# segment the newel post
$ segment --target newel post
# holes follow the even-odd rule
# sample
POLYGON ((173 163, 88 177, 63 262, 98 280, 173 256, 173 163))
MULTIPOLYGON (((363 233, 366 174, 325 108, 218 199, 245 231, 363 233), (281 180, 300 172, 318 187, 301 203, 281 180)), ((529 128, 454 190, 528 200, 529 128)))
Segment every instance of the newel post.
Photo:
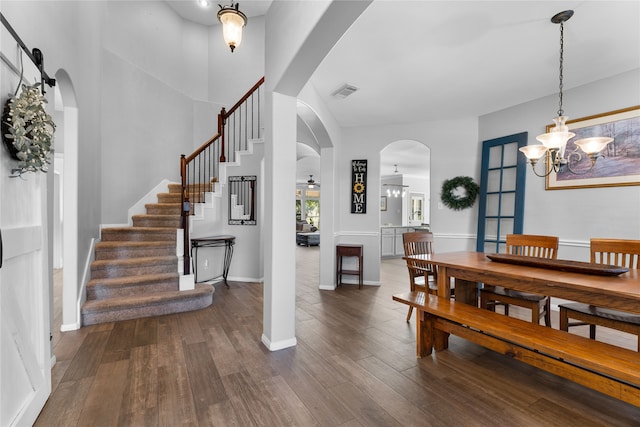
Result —
POLYGON ((183 234, 183 271, 185 275, 190 275, 190 250, 189 227, 190 203, 187 189, 188 185, 187 180, 186 159, 184 154, 181 154, 180 162, 181 184, 181 210, 183 234))
POLYGON ((224 129, 226 118, 226 111, 224 106, 218 116, 218 133, 220 134, 221 142, 220 157, 219 162, 226 162, 225 151, 225 134, 224 129))

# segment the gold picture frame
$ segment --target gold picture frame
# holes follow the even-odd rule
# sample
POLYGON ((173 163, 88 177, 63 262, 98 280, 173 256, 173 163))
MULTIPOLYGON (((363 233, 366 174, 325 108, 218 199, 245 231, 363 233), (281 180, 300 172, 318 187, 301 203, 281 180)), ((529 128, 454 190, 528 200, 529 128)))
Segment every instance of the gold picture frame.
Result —
MULTIPOLYGON (((586 171, 582 174, 573 174, 564 167, 560 173, 552 172, 547 175, 545 189, 550 190, 640 185, 640 105, 601 114, 568 121, 567 125, 570 131, 577 135, 567 143, 565 154, 572 152, 577 148, 573 142, 582 138, 594 136, 608 136, 615 139, 603 151, 592 170, 587 171, 590 163, 588 157, 580 151, 582 158, 573 168, 579 172, 586 171)), ((546 126, 546 133, 555 125, 551 124, 546 126)))

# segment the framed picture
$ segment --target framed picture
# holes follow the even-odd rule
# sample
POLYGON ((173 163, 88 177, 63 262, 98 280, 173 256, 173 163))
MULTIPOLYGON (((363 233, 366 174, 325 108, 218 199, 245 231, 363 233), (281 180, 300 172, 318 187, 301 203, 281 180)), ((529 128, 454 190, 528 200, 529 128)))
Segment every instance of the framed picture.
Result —
MULTIPOLYGON (((582 155, 579 162, 572 161, 572 167, 577 173, 572 173, 565 168, 558 173, 552 172, 546 178, 546 190, 601 187, 640 185, 640 106, 635 106, 598 115, 568 121, 567 125, 570 131, 577 135, 566 144, 565 156, 577 149, 573 141, 592 136, 606 136, 614 138, 613 142, 609 143, 601 153, 593 168, 589 170, 591 163, 589 159, 580 149, 577 153, 582 155)), ((548 133, 554 125, 548 125, 546 130, 548 133)))
POLYGON ((385 196, 381 196, 380 201, 380 211, 386 211, 387 209, 387 197, 385 196))

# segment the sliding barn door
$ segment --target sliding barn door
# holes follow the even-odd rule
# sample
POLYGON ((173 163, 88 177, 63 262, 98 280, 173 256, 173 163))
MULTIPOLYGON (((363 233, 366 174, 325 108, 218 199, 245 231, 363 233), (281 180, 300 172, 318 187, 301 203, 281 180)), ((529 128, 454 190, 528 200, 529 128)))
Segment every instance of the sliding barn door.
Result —
MULTIPOLYGON (((18 162, 10 158, 5 147, 0 145, 0 229, 2 240, 2 264, 0 268, 0 426, 28 426, 33 424, 51 392, 50 305, 47 231, 47 173, 28 173, 20 177, 9 177, 18 162)), ((13 94, 18 83, 17 66, 6 59, 0 62, 0 101, 4 104, 8 98, 7 94, 13 94)), ((39 74, 24 57, 25 75, 23 79, 31 84, 39 74)), ((6 52, 2 47, 6 58, 18 58, 16 51, 6 52)), ((53 89, 46 94, 52 99, 53 89)), ((48 108, 53 108, 51 101, 48 108)))
POLYGON ((523 229, 524 202, 526 171, 527 166, 525 157, 517 150, 527 144, 527 133, 525 132, 483 142, 481 172, 477 242, 476 250, 482 252, 504 252, 505 236, 512 233, 521 234, 523 229))

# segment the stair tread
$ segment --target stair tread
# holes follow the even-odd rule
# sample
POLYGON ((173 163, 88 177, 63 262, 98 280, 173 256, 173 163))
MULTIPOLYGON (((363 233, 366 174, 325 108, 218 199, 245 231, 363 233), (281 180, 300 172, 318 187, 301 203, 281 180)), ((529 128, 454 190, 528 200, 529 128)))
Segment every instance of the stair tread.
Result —
POLYGON ((165 256, 144 257, 136 258, 114 259, 100 260, 92 261, 91 266, 99 267, 113 265, 117 265, 121 266, 141 264, 152 263, 156 263, 163 264, 176 262, 177 264, 178 257, 174 255, 169 255, 165 256))
POLYGON ((100 278, 90 279, 87 283, 87 288, 102 286, 129 286, 133 284, 142 284, 165 280, 176 280, 180 277, 178 273, 159 273, 157 274, 152 274, 137 276, 111 277, 112 278, 100 278))
POLYGON ((101 241, 96 244, 96 248, 130 247, 141 248, 148 247, 156 248, 159 247, 175 247, 176 243, 174 240, 168 240, 164 241, 101 241))
MULTIPOLYGON (((133 214, 132 219, 141 219, 166 220, 173 220, 180 219, 181 215, 177 214, 140 214, 138 215, 134 215, 133 214)), ((137 229, 138 227, 133 226, 137 229)))
POLYGON ((167 232, 167 227, 146 227, 124 226, 121 227, 111 227, 102 229, 102 232, 108 231, 113 232, 133 231, 140 232, 167 232))
POLYGON ((157 292, 149 294, 137 296, 117 297, 94 300, 87 300, 82 308, 82 313, 91 312, 102 312, 112 310, 118 308, 124 308, 140 306, 148 306, 181 301, 204 295, 211 294, 214 292, 213 286, 209 285, 196 284, 194 290, 177 291, 167 291, 157 292))

